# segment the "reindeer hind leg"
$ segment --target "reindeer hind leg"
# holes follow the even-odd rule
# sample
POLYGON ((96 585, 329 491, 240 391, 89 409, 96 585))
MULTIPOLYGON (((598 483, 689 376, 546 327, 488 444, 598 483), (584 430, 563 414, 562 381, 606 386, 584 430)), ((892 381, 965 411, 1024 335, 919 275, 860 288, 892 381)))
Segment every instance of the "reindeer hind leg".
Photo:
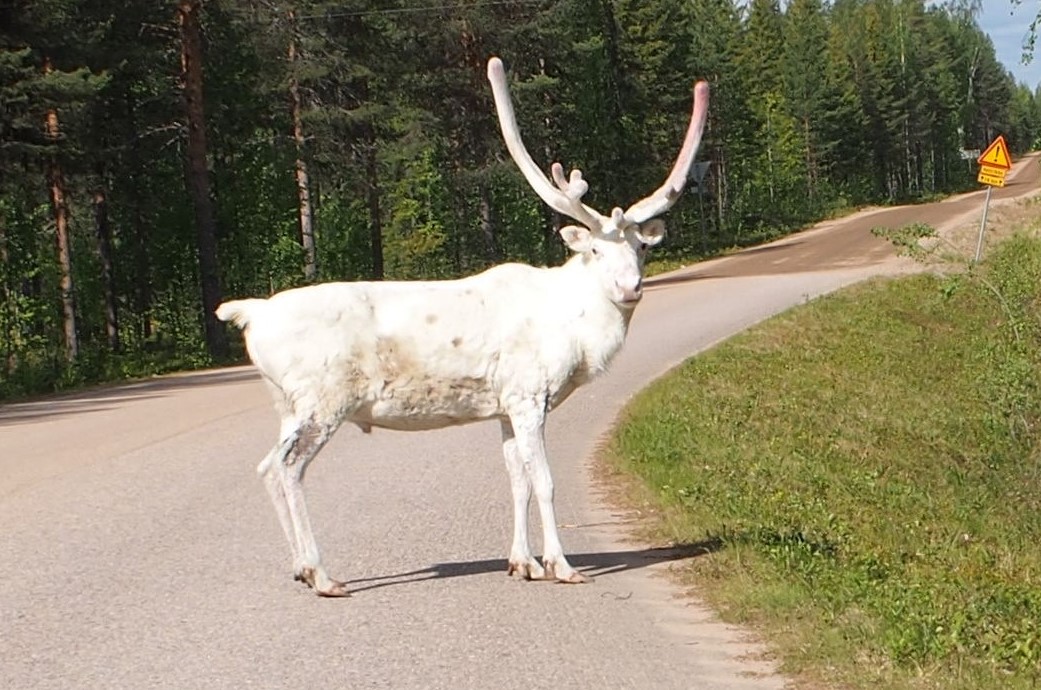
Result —
POLYGON ((341 597, 350 595, 345 584, 329 577, 324 568, 309 518, 302 486, 302 481, 308 465, 329 440, 338 425, 325 425, 312 421, 307 421, 299 426, 288 441, 292 444, 280 462, 273 463, 277 471, 294 535, 297 550, 294 561, 295 576, 309 585, 321 596, 341 597))
MULTIPOLYGON (((270 497, 280 524, 290 547, 292 560, 295 568, 300 559, 300 550, 285 494, 281 476, 278 466, 282 464, 291 446, 291 439, 287 439, 273 447, 258 466, 257 470, 261 477, 270 497)), ((294 578, 301 579, 299 573, 295 573, 294 578)))

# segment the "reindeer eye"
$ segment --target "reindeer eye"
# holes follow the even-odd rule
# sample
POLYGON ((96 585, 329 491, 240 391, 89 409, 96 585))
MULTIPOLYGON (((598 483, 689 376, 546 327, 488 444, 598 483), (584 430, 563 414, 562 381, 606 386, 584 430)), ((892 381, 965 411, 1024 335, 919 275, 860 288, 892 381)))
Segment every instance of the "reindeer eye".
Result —
POLYGON ((601 254, 600 250, 596 247, 591 247, 591 252, 593 256, 599 257, 601 254))
POLYGON ((646 243, 641 243, 640 246, 640 251, 646 251, 648 248, 648 244, 646 243))

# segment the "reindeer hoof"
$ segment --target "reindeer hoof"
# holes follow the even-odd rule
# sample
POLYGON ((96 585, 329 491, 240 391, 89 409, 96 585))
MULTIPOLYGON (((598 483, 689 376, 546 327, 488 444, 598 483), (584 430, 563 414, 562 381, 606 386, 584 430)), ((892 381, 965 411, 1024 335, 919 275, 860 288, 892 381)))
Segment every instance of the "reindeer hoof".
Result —
POLYGON ((317 596, 335 598, 346 597, 350 596, 346 583, 338 581, 328 577, 323 571, 318 571, 314 568, 305 566, 294 574, 294 579, 303 582, 316 591, 317 596))
POLYGON ((547 563, 545 568, 546 574, 545 579, 565 584, 582 584, 592 582, 592 578, 568 566, 562 572, 558 573, 555 563, 547 563))
POLYGON ((346 583, 330 579, 322 588, 315 588, 316 594, 321 597, 336 598, 350 597, 351 596, 346 583))
POLYGON ((566 577, 560 576, 556 578, 557 583, 568 584, 583 584, 592 582, 593 578, 585 575, 578 571, 575 571, 566 577))
POLYGON ((508 576, 516 576, 524 580, 540 580, 545 579, 545 571, 535 560, 517 562, 510 560, 507 572, 508 576))

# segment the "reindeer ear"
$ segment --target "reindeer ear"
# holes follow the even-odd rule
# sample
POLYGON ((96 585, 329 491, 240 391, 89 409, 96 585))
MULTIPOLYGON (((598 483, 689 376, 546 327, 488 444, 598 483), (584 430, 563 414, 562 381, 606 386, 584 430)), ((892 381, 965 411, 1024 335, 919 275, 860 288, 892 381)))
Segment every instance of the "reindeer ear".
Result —
POLYGON ((588 251, 592 246, 592 233, 588 228, 580 226, 569 225, 561 228, 559 232, 567 246, 573 251, 577 253, 582 253, 588 251))
POLYGON ((660 219, 653 219, 642 224, 637 234, 640 240, 649 246, 655 246, 661 242, 665 234, 665 223, 660 219))

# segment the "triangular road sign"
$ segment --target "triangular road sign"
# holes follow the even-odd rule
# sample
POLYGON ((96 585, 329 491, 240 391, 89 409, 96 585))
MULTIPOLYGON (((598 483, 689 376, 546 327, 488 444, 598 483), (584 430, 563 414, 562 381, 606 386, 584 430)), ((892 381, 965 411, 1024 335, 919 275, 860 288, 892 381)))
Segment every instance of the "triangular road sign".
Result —
POLYGON ((711 161, 704 161, 700 162, 696 162, 692 165, 690 176, 693 177, 696 183, 701 184, 705 176, 711 165, 711 161))
POLYGON ((987 166, 1007 170, 1011 169, 1011 159, 1008 148, 1003 135, 999 135, 987 148, 978 159, 978 163, 982 166, 987 166))

